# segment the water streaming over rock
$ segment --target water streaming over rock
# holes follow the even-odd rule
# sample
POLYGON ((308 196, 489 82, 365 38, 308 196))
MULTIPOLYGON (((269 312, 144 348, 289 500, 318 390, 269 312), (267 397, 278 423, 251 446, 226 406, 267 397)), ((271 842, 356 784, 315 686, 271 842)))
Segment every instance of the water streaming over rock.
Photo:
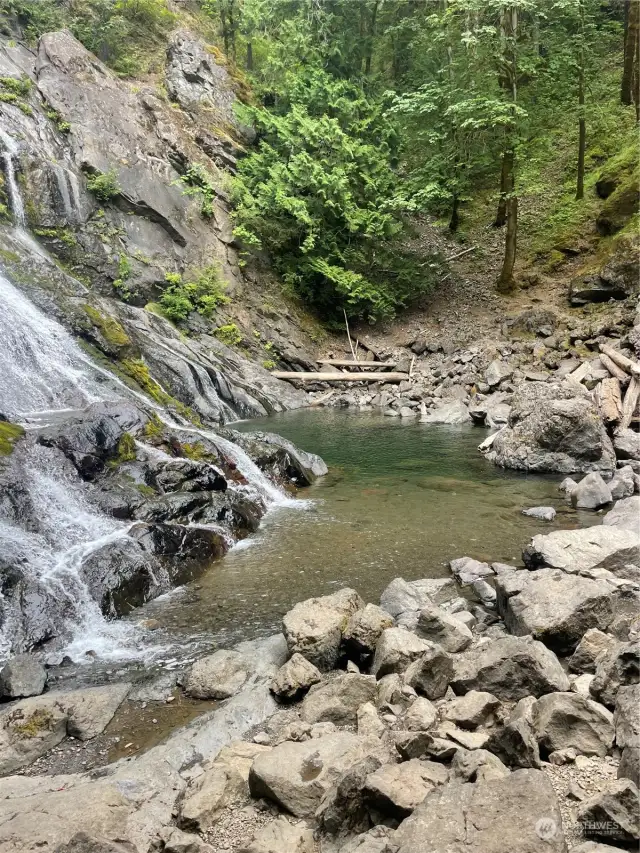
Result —
MULTIPOLYGON (((56 604, 53 617, 72 639, 66 651, 77 659, 91 649, 104 658, 140 656, 140 636, 129 622, 107 622, 83 579, 82 566, 88 556, 114 539, 127 536, 128 526, 97 511, 87 500, 84 484, 60 466, 54 450, 30 448, 23 486, 28 494, 38 526, 37 530, 26 530, 13 520, 0 519, 0 551, 7 565, 18 565, 56 604)), ((28 428, 52 422, 63 412, 83 407, 95 401, 129 398, 143 399, 147 406, 157 407, 88 359, 68 332, 56 321, 42 312, 4 276, 0 274, 0 299, 4 308, 0 315, 0 412, 11 419, 22 422, 28 428)), ((177 423, 164 412, 159 412, 166 423, 177 430, 198 434, 215 444, 237 467, 247 481, 246 489, 266 506, 288 502, 287 496, 272 484, 243 450, 215 433, 177 423)), ((0 630, 0 657, 6 656, 10 649, 13 626, 9 615, 0 630)))
POLYGON ((21 197, 16 178, 15 169, 15 160, 17 157, 19 149, 17 143, 0 127, 0 141, 3 147, 2 157, 11 207, 16 225, 21 226, 25 225, 25 215, 23 202, 21 197))

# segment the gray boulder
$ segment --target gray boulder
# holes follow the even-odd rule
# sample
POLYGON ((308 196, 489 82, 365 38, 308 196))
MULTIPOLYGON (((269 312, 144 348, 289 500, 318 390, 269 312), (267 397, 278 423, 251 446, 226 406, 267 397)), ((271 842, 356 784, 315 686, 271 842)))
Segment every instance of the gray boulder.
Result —
POLYGON ((493 575, 493 570, 487 563, 481 562, 469 557, 462 557, 451 561, 449 565, 453 574, 461 585, 469 585, 478 580, 493 575))
POLYGON ((252 673, 252 667, 249 661, 239 652, 231 650, 220 650, 195 662, 192 667, 185 686, 185 692, 192 697, 200 699, 227 699, 239 692, 252 673))
POLYGON ((313 816, 324 794, 335 785, 342 774, 354 764, 371 753, 371 744, 356 735, 346 732, 337 732, 300 743, 287 741, 258 756, 253 763, 249 777, 249 786, 252 796, 257 798, 266 797, 297 817, 313 816))
POLYGON ((595 471, 586 475, 577 485, 570 495, 572 505, 576 508, 589 509, 597 509, 607 504, 611 503, 613 499, 610 487, 602 478, 600 474, 595 471))
POLYGON ((377 644, 371 668, 371 673, 379 678, 387 674, 404 672, 410 664, 431 648, 431 644, 403 628, 388 628, 383 631, 377 644))
POLYGON ((301 718, 308 723, 331 722, 339 726, 355 725, 357 718, 357 711, 360 706, 366 703, 375 702, 376 696, 376 677, 352 673, 344 673, 312 687, 304 699, 300 709, 301 718))
POLYGON ((537 506, 521 510, 522 514, 531 517, 544 521, 550 522, 554 520, 557 514, 555 508, 548 506, 537 506))
POLYGON ((616 454, 619 459, 626 459, 640 461, 640 433, 628 428, 626 429, 618 429, 614 435, 613 444, 616 454))
POLYGON ((605 580, 594 580, 577 575, 570 575, 559 569, 540 569, 536 572, 507 574, 501 576, 495 581, 498 594, 498 609, 508 629, 516 635, 531 635, 559 654, 567 654, 573 652, 587 630, 594 628, 605 630, 614 618, 614 588, 605 580))
POLYGON ((283 617, 283 631, 291 653, 298 652, 322 671, 327 671, 335 667, 338 660, 344 631, 352 615, 365 604, 354 589, 345 588, 331 595, 304 601, 298 604, 283 617))
POLYGON ((510 365, 499 359, 495 359, 489 364, 485 373, 485 380, 488 385, 493 388, 498 386, 505 380, 509 378, 513 375, 513 369, 510 365))
POLYGON ((387 611, 373 604, 367 604, 364 608, 355 612, 350 618, 343 635, 344 643, 348 650, 352 650, 359 655, 373 653, 380 637, 384 630, 393 626, 393 619, 387 611))
POLYGON ((454 658, 454 672, 450 685, 458 695, 474 690, 489 692, 504 701, 516 701, 527 696, 538 697, 547 693, 569 690, 569 681, 557 658, 546 646, 530 637, 507 637, 494 640, 464 652, 454 658))
POLYGON ((620 848, 611 846, 607 844, 602 844, 591 841, 587 841, 583 843, 571 848, 571 853, 619 853, 620 848))
POLYGON ((559 805, 550 783, 540 770, 518 770, 508 776, 480 781, 474 784, 451 784, 438 788, 428 796, 401 825, 392 838, 398 853, 519 853, 566 853, 567 849, 563 833, 559 805))
POLYGON ((611 635, 607 634, 596 628, 591 628, 585 632, 569 661, 569 668, 571 672, 578 673, 595 673, 596 665, 596 660, 601 654, 610 650, 613 646, 617 645, 617 641, 611 635))
POLYGON ((603 518, 603 525, 608 527, 612 526, 622 528, 638 534, 640 527, 640 496, 632 496, 619 501, 603 518))
POLYGON ((420 422, 425 423, 456 425, 471 423, 471 417, 467 407, 462 400, 454 400, 443 404, 428 412, 420 416, 420 422))
POLYGON ((640 683, 621 687, 617 692, 614 716, 615 735, 616 745, 621 748, 627 747, 640 748, 640 683))
POLYGON ((541 768, 539 745, 531 725, 528 720, 521 717, 512 717, 504 726, 493 731, 486 745, 486 749, 500 758, 505 765, 515 768, 541 768))
POLYGON ((469 750, 461 747, 456 752, 451 762, 451 775, 453 779, 457 779, 467 782, 473 782, 488 781, 492 779, 504 778, 510 774, 509 770, 496 755, 484 749, 469 750))
POLYGON ((417 621, 416 632, 420 637, 440 645, 448 652, 458 652, 468 647, 472 640, 472 633, 466 625, 448 613, 444 609, 433 604, 426 604, 420 612, 417 621))
POLYGON ((413 612, 421 610, 428 603, 442 604, 457 596, 456 582, 450 578, 422 579, 410 582, 400 578, 396 578, 386 587, 381 596, 380 607, 395 618, 406 612, 413 612))
POLYGON ((633 781, 636 786, 640 786, 640 747, 627 746, 623 748, 618 767, 617 779, 629 779, 633 781))
POLYGON ((518 387, 513 399, 508 425, 497 434, 491 448, 495 462, 502 467, 534 471, 552 471, 564 473, 600 471, 613 471, 616 467, 613 447, 589 393, 574 383, 567 382, 560 384, 552 383, 528 382, 518 387))
POLYGON ((423 697, 417 697, 406 712, 402 719, 402 727, 408 731, 426 731, 432 728, 436 723, 438 714, 434 705, 427 699, 423 697))
POLYGON ((559 530, 545 535, 541 534, 534 536, 531 543, 523 552, 523 560, 530 569, 544 566, 560 568, 567 572, 581 572, 594 568, 604 568, 614 572, 629 564, 640 564, 640 532, 617 527, 603 526, 572 530, 559 530))
POLYGON ((418 693, 423 695, 432 701, 444 697, 454 674, 454 657, 446 652, 443 648, 437 645, 433 645, 419 658, 409 665, 404 674, 404 681, 418 693))
POLYGON ((270 685, 271 692, 281 701, 295 701, 301 698, 309 689, 313 685, 321 681, 322 677, 320 671, 300 654, 296 652, 277 672, 270 685))
POLYGON ((593 697, 608 707, 614 707, 619 688, 640 683, 640 641, 636 641, 618 645, 599 657, 596 664, 596 674, 590 685, 590 692, 593 697))
POLYGON ((614 733, 613 717, 605 707, 576 693, 565 692, 548 694, 539 698, 533 708, 533 729, 540 745, 548 754, 557 750, 574 749, 581 754, 605 756, 613 744, 614 733))
POLYGON ((485 727, 494 724, 501 707, 501 701, 489 692, 471 690, 463 696, 455 698, 446 704, 444 708, 444 718, 452 722, 461 728, 473 730, 481 726, 485 727))
POLYGON ((43 665, 31 655, 23 654, 15 657, 6 662, 0 671, 0 698, 12 699, 36 696, 42 693, 45 687, 47 679, 47 673, 43 665))
POLYGON ((633 468, 630 465, 619 468, 609 484, 613 501, 616 501, 634 496, 635 486, 635 480, 633 468))
POLYGON ((375 809, 387 816, 399 820, 406 818, 425 798, 430 793, 448 780, 448 771, 443 765, 433 762, 414 759, 400 764, 389 764, 382 767, 366 778, 364 793, 366 801, 375 809))
POLYGON ((640 812, 638 808, 639 793, 636 785, 629 779, 620 779, 610 783, 605 790, 600 792, 581 806, 578 815, 578 819, 586 836, 627 846, 637 844, 640 839, 640 812))

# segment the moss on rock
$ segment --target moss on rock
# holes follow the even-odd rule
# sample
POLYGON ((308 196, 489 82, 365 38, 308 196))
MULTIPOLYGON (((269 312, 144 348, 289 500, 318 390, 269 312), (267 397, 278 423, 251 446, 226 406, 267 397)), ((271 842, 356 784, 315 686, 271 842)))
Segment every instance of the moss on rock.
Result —
POLYGON ((0 456, 9 456, 13 451, 15 443, 24 435, 24 430, 20 425, 5 421, 0 421, 0 456))

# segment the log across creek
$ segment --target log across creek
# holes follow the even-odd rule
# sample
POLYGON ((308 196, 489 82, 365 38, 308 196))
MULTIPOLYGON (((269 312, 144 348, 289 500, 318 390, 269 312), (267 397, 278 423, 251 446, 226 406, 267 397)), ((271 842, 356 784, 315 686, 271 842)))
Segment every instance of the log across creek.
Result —
POLYGON ((300 372, 272 371, 271 375, 275 378, 291 381, 310 382, 370 382, 399 383, 409 379, 409 373, 391 372, 361 372, 355 373, 331 372, 300 372))

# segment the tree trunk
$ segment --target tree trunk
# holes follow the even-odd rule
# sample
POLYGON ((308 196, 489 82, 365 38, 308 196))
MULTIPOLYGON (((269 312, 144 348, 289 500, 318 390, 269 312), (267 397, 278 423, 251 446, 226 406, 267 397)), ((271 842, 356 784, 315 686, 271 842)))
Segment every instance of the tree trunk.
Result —
POLYGON ((507 211, 506 231, 505 244, 505 254, 502 269, 497 284, 498 291, 502 293, 511 293, 515 289, 514 268, 516 256, 517 240, 518 208, 518 200, 513 194, 506 201, 507 211))
POLYGON ((506 224, 507 218, 507 201, 514 188, 514 176, 513 172, 514 166, 514 155, 513 151, 504 151, 502 158, 500 192, 500 196, 495 220, 493 226, 497 228, 502 227, 506 224))
POLYGON ((246 50, 246 69, 249 71, 253 71, 253 57, 252 42, 248 40, 246 50))
POLYGON ((459 225, 459 200, 458 195, 454 193, 452 204, 451 214, 449 223, 448 227, 451 232, 456 232, 459 225))
POLYGON ((375 0, 371 13, 371 16, 369 24, 369 30, 366 44, 365 67, 364 72, 366 76, 370 76, 371 70, 372 58, 375 34, 376 30, 376 22, 379 3, 379 0, 375 0))
POLYGON ((578 59, 578 88, 579 122, 578 158, 577 169, 576 200, 581 200, 584 196, 584 181, 586 138, 585 97, 585 60, 584 39, 585 35, 584 30, 584 0, 580 0, 580 20, 581 24, 579 58, 578 59))
POLYGON ((640 23, 640 5, 636 0, 632 0, 629 6, 628 19, 624 49, 624 62, 621 89, 621 102, 626 105, 631 105, 633 102, 633 93, 634 71, 636 64, 636 59, 638 43, 638 34, 640 23))

